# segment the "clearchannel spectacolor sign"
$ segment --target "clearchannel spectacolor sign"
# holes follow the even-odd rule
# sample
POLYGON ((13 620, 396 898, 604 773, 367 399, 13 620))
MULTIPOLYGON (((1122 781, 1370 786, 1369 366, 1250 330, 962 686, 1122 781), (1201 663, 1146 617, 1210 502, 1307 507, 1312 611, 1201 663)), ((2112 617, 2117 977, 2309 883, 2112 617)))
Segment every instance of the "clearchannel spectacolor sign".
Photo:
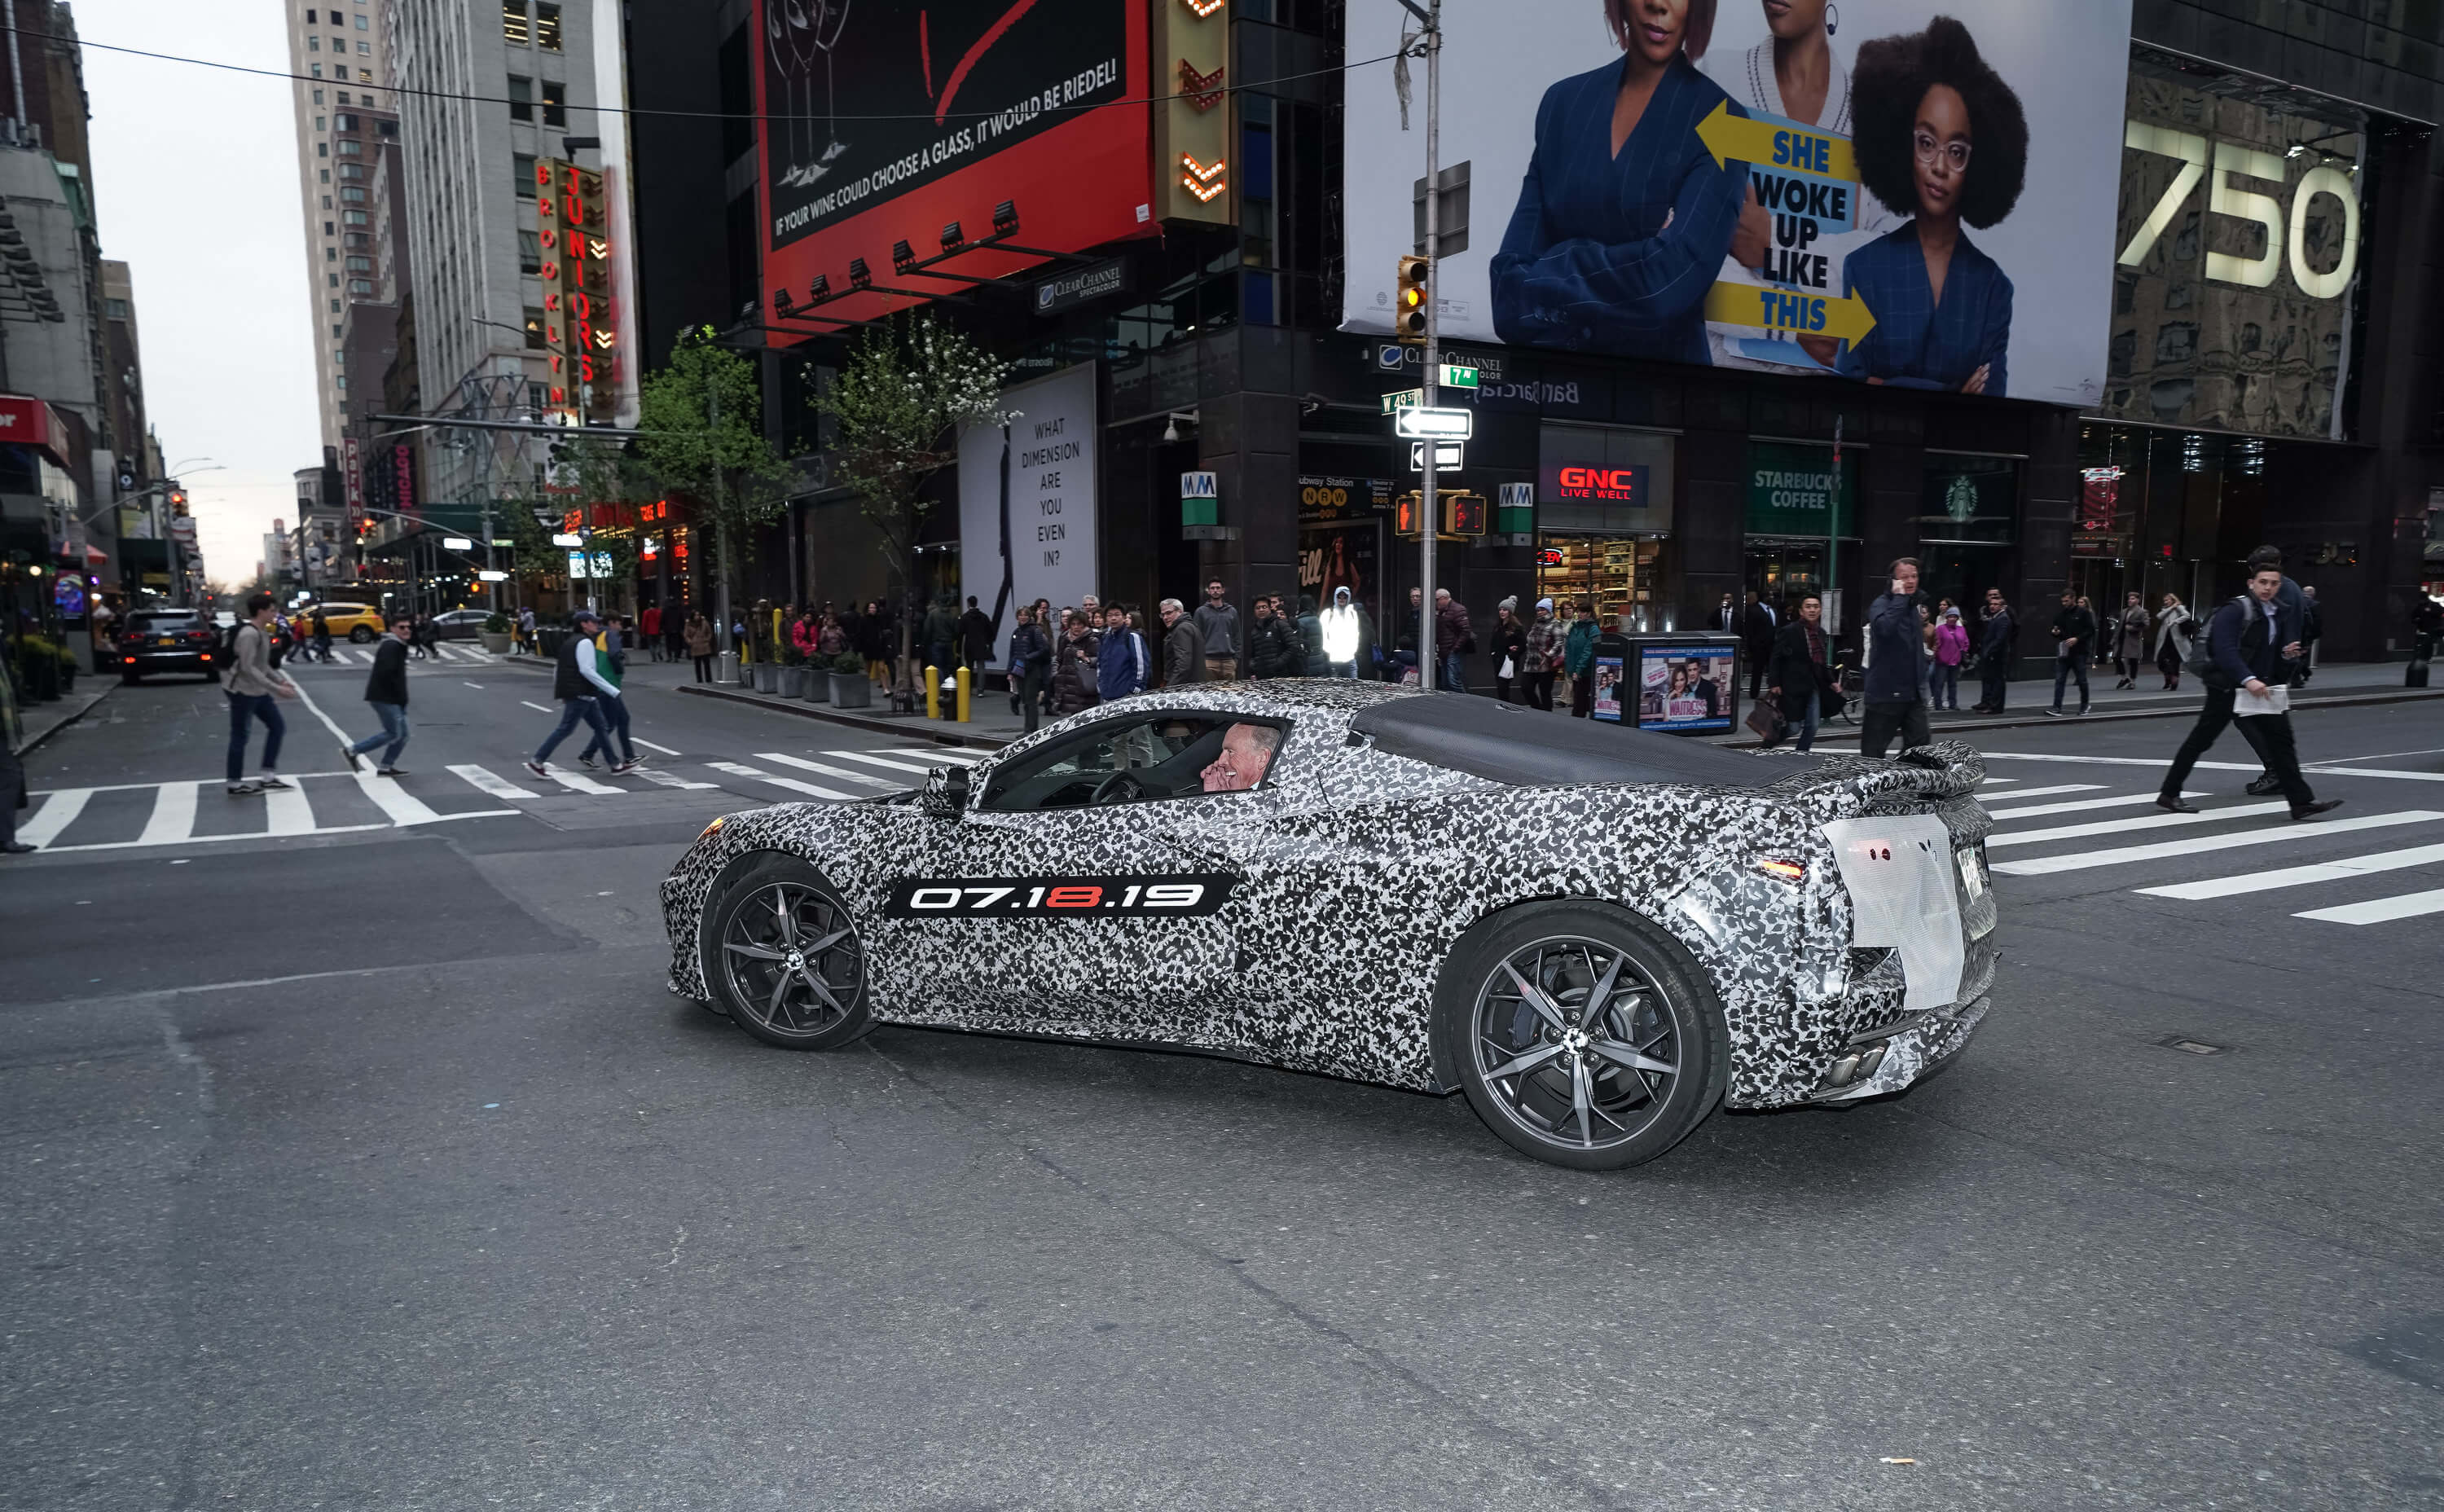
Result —
MULTIPOLYGON (((1575 3, 1445 7, 1442 92, 1441 162, 1471 169, 1474 210, 1469 246, 1436 267, 1441 337, 2079 405, 2095 403, 2104 385, 2132 0, 1754 0, 1605 6, 1575 3), (1615 106, 1626 84, 1648 100, 1630 131, 1616 137, 1615 106)), ((1400 99, 1363 63, 1398 51, 1408 12, 1390 3, 1348 8, 1344 330, 1390 333, 1398 257, 1413 249, 1410 201, 1420 157, 1400 99)))

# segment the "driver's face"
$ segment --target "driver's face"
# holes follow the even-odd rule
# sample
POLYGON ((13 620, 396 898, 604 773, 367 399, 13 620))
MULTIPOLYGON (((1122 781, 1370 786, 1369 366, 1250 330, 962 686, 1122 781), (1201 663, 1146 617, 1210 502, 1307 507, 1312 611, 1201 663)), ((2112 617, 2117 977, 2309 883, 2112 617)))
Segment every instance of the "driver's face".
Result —
POLYGON ((1239 723, 1231 727, 1216 758, 1201 772, 1202 789, 1208 793, 1231 792, 1251 788, 1261 780, 1267 765, 1268 753, 1257 738, 1257 727, 1239 723))

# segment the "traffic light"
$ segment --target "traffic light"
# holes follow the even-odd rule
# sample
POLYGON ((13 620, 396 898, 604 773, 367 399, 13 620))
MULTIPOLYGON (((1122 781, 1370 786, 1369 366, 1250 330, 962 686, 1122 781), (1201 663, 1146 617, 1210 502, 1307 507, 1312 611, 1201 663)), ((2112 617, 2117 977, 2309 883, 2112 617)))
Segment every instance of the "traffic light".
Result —
POLYGON ((1472 538, 1484 536, 1487 528, 1487 501, 1482 494, 1463 490, 1438 494, 1438 503, 1442 506, 1443 528, 1448 535, 1472 538))
POLYGON ((1395 304, 1395 323, 1398 340, 1404 344, 1420 344, 1426 340, 1428 318, 1428 282, 1429 260, 1423 256, 1404 255, 1398 261, 1395 304))
POLYGON ((182 511, 186 508, 188 502, 187 492, 182 488, 172 488, 167 493, 168 503, 174 510, 182 511))

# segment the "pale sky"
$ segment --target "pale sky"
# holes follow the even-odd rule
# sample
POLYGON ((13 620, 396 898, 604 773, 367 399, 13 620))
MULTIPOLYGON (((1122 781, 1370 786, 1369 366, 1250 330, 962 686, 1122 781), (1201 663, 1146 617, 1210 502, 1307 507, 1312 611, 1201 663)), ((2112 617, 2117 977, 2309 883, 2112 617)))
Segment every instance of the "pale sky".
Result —
MULTIPOLYGON (((102 256, 130 263, 149 417, 170 465, 205 456, 224 470, 184 469, 208 574, 233 584, 250 577, 272 518, 293 525, 293 470, 321 463, 305 242, 300 212, 290 83, 87 47, 83 55, 102 256)), ((83 40, 284 71, 287 66, 283 13, 276 0, 112 0, 75 7, 83 40)))

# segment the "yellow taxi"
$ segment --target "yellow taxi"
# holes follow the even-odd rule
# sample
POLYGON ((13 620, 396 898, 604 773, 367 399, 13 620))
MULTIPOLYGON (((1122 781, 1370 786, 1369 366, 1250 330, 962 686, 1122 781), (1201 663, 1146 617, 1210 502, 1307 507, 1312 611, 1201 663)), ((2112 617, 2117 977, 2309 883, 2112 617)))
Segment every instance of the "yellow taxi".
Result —
POLYGON ((310 638, 314 634, 314 616, 322 614, 332 636, 361 644, 376 640, 386 629, 378 607, 354 602, 329 602, 307 605, 289 611, 289 617, 301 638, 310 638))

